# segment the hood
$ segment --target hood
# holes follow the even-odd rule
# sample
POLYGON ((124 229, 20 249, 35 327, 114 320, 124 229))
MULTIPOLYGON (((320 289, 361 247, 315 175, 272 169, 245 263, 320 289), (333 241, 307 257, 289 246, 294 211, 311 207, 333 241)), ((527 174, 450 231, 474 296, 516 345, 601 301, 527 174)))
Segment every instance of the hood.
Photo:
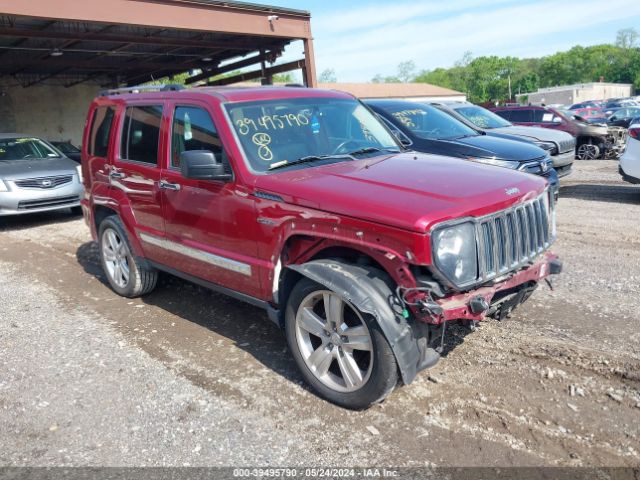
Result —
POLYGON ((568 133, 559 130, 555 130, 547 128, 528 126, 513 125, 513 126, 494 128, 487 131, 496 132, 530 138, 531 140, 559 143, 572 140, 572 136, 568 133))
POLYGON ((494 157, 501 160, 514 161, 522 162, 540 158, 545 156, 545 151, 535 145, 519 141, 487 135, 479 135, 477 136, 468 137, 452 140, 440 140, 446 144, 464 146, 465 150, 464 152, 465 156, 494 157))
POLYGON ((70 159, 65 157, 58 158, 34 159, 13 160, 5 161, 0 160, 0 179, 14 180, 28 178, 62 175, 77 174, 77 163, 70 159))
POLYGON ((592 124, 575 118, 573 120, 574 124, 578 127, 579 135, 592 135, 599 136, 603 137, 607 135, 608 131, 608 127, 605 125, 596 123, 592 124))
POLYGON ((446 220, 468 216, 482 216, 507 207, 523 199, 528 199, 541 192, 546 187, 546 181, 539 177, 504 168, 489 166, 455 158, 406 152, 400 154, 338 163, 270 174, 257 177, 254 187, 257 191, 279 195, 285 202, 301 206, 423 233, 435 223, 446 220))

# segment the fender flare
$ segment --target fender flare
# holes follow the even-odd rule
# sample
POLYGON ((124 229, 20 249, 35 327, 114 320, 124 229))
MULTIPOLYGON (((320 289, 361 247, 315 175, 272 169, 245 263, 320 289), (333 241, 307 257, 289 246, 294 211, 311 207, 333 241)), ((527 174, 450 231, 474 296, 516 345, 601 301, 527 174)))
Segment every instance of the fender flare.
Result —
POLYGON ((332 259, 319 259, 306 263, 286 267, 332 290, 361 311, 371 315, 378 323, 394 354, 404 383, 409 384, 420 370, 434 365, 439 360, 439 354, 427 346, 427 326, 409 324, 402 314, 403 309, 392 290, 381 276, 373 276, 371 270, 359 265, 348 264, 332 259))

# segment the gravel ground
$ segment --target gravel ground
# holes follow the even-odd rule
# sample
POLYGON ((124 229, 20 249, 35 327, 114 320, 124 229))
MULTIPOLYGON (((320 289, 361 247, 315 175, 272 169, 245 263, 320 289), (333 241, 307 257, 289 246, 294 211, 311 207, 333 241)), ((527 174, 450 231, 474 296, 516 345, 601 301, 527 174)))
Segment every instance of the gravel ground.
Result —
POLYGON ((621 183, 614 161, 576 162, 574 174, 563 180, 558 213, 559 237, 554 249, 565 262, 565 271, 556 281, 552 292, 545 284, 507 322, 486 322, 474 333, 457 326, 449 330, 445 359, 410 385, 396 390, 386 402, 365 412, 348 412, 323 401, 306 389, 290 358, 282 334, 269 323, 263 311, 166 275, 162 277, 156 291, 143 299, 129 300, 118 297, 105 285, 94 245, 82 220, 65 212, 0 220, 0 297, 4 299, 0 327, 0 465, 102 465, 125 466, 239 465, 580 466, 640 466, 640 343, 638 301, 640 290, 640 188, 621 183))

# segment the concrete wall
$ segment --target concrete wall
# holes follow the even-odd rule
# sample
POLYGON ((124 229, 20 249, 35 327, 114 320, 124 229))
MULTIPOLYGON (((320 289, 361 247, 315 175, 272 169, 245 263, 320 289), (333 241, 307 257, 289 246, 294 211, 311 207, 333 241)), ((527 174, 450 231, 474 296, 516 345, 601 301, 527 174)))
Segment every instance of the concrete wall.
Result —
POLYGON ((528 98, 528 102, 534 105, 539 105, 543 103, 546 105, 557 104, 569 105, 589 100, 604 100, 609 98, 626 97, 633 95, 633 86, 629 84, 597 83, 587 83, 589 84, 573 85, 565 87, 556 87, 544 89, 540 89, 536 92, 527 94, 528 98))
POLYGON ((26 88, 16 85, 15 79, 0 79, 0 132, 11 132, 29 134, 51 140, 69 140, 76 145, 81 145, 82 135, 89 104, 101 89, 98 84, 87 83, 68 88, 57 85, 37 85, 26 88))

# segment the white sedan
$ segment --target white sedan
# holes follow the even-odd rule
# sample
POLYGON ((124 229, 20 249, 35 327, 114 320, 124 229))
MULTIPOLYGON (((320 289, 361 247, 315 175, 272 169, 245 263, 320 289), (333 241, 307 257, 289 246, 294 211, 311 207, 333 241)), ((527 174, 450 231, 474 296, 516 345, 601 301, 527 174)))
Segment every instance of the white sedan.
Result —
POLYGON ((640 183, 640 118, 637 118, 631 122, 628 131, 626 149, 620 159, 619 171, 625 181, 636 184, 640 183))

